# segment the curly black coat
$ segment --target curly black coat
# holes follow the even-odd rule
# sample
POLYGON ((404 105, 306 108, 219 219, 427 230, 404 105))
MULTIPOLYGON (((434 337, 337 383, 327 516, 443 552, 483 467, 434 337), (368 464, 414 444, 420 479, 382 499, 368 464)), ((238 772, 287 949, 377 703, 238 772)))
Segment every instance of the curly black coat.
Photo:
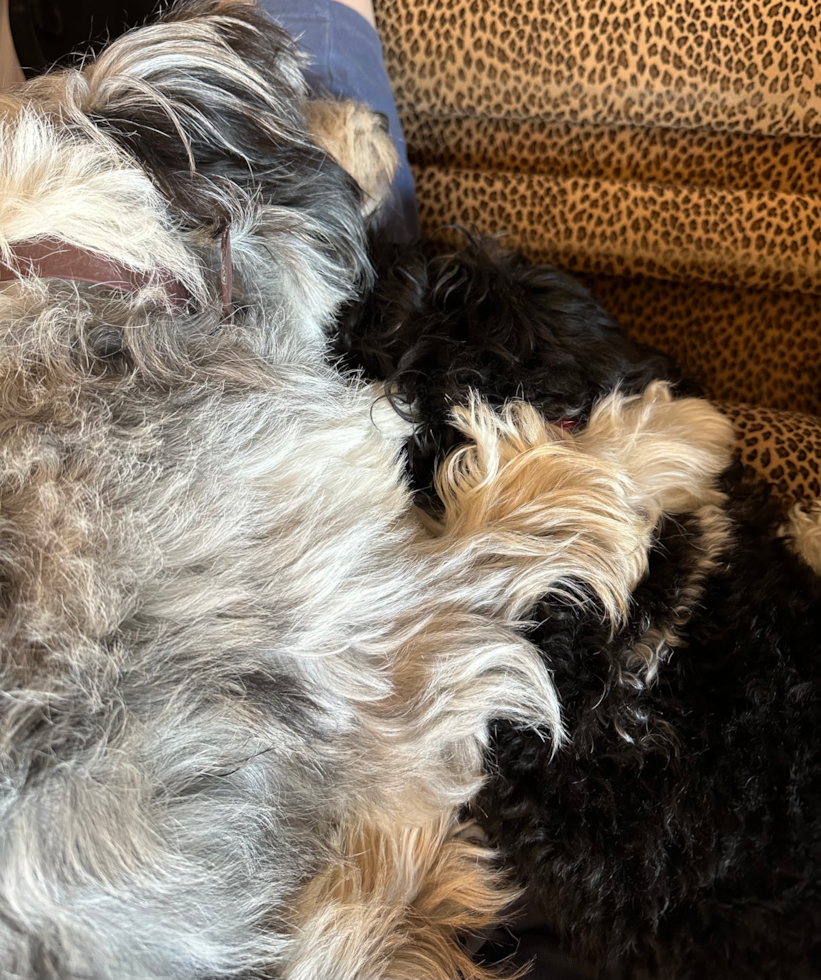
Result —
MULTIPOLYGON (((488 763, 489 778, 474 813, 538 900, 560 944, 597 976, 666 978, 821 978, 821 583, 775 534, 783 518, 762 486, 748 487, 735 467, 722 479, 728 505, 714 521, 696 515, 660 523, 647 574, 635 591, 630 618, 615 636, 587 611, 545 603, 533 610, 531 638, 541 647, 561 698, 569 739, 556 755, 538 734, 497 724, 488 763), (637 669, 637 651, 661 651, 650 680, 637 669)), ((418 427, 410 459, 416 487, 430 495, 432 468, 458 438, 448 423, 448 410, 474 387, 495 402, 518 396, 536 403, 548 419, 584 422, 597 398, 616 387, 639 392, 652 378, 675 376, 669 361, 630 342, 588 291, 570 276, 553 267, 536 267, 487 243, 473 242, 456 255, 428 258, 423 249, 377 250, 378 287, 364 306, 350 310, 341 328, 339 349, 349 363, 392 381, 392 391, 410 404, 418 427)))
POLYGON ((540 645, 560 694, 570 739, 554 758, 538 735, 497 725, 488 782, 476 806, 477 815, 525 880, 536 886, 545 913, 566 947, 600 976, 674 978, 821 977, 821 585, 812 572, 772 536, 774 514, 732 480, 727 512, 733 531, 717 567, 693 596, 687 592, 701 559, 704 532, 693 517, 661 525, 648 573, 635 592, 631 619, 615 638, 590 618, 568 609, 537 608, 532 638, 540 645), (637 686, 628 661, 642 634, 682 620, 679 648, 662 658, 655 683, 637 686))

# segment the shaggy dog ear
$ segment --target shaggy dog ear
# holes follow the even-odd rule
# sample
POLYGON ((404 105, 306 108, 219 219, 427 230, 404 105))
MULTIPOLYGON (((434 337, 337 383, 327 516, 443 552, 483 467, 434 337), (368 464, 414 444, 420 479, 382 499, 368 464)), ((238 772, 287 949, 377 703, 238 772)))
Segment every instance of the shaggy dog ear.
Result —
POLYGON ((215 230, 231 223, 231 199, 236 190, 259 197, 262 204, 296 208, 308 214, 323 212, 323 220, 340 212, 340 200, 358 212, 361 194, 351 178, 308 137, 304 115, 306 93, 300 59, 291 36, 261 15, 255 5, 238 0, 195 0, 169 9, 158 22, 125 35, 109 47, 65 96, 75 103, 81 125, 91 122, 121 145, 141 164, 188 227, 214 226, 215 230))

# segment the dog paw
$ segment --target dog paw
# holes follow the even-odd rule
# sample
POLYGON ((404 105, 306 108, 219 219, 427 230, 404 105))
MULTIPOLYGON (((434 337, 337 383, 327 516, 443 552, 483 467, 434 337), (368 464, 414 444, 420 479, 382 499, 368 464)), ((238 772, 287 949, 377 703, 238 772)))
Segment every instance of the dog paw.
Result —
POLYGON ((440 540, 473 553, 478 591, 496 589, 493 599, 508 617, 524 615, 536 601, 551 595, 562 601, 586 602, 594 596, 609 619, 617 622, 625 614, 632 590, 645 570, 652 528, 642 507, 634 502, 641 495, 617 466, 581 449, 576 439, 546 420, 527 402, 510 402, 499 414, 476 396, 467 407, 455 409, 454 423, 470 441, 445 460, 437 473, 437 490, 445 508, 439 527, 440 540))
POLYGON ((309 129, 318 145, 355 179, 364 193, 363 214, 369 216, 384 203, 390 191, 390 186, 398 164, 398 156, 384 116, 355 101, 326 99, 310 101, 307 106, 306 115, 309 129))

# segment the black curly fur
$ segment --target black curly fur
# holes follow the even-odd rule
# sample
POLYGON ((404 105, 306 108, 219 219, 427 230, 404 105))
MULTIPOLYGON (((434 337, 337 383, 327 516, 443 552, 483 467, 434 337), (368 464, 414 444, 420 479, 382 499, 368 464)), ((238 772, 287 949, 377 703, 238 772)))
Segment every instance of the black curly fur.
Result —
POLYGON ((594 402, 618 385, 626 392, 640 392, 653 378, 677 378, 672 361, 629 340, 588 290, 571 275, 553 266, 535 266, 519 255, 502 251, 493 241, 468 239, 470 243, 462 251, 442 256, 431 255, 424 246, 371 242, 377 284, 370 296, 342 316, 336 350, 348 366, 360 368, 372 377, 391 380, 392 391, 413 406, 413 419, 418 428, 408 453, 414 484, 423 493, 430 492, 435 462, 461 439, 447 421, 453 405, 463 399, 468 387, 478 390, 494 405, 515 397, 533 402, 549 420, 585 420, 594 402))
MULTIPOLYGON (((614 638, 589 612, 544 603, 533 611, 530 638, 540 646, 559 691, 570 740, 555 756, 539 735, 498 724, 489 761, 489 778, 474 813, 540 903, 562 946, 597 976, 612 978, 821 978, 821 583, 773 533, 781 518, 763 486, 747 487, 737 467, 724 476, 730 539, 710 569, 703 563, 713 530, 697 516, 661 522, 647 575, 635 591, 629 621, 614 638), (678 634, 678 646, 662 660, 654 682, 643 684, 630 655, 648 633, 665 628, 678 634)), ((462 254, 429 260, 421 252, 379 253, 379 287, 365 308, 349 312, 339 347, 351 361, 392 382, 395 393, 416 404, 420 428, 412 472, 419 488, 428 488, 434 462, 455 440, 447 424, 447 408, 475 388, 495 402, 518 395, 537 403, 548 418, 586 417, 597 397, 616 386, 638 392, 654 377, 672 375, 668 362, 629 343, 588 292, 566 274, 474 242, 462 254)))
POLYGON ((541 608, 533 638, 540 646, 558 687, 571 741, 554 758, 538 736, 499 725, 495 731, 491 777, 477 804, 477 815, 524 879, 536 887, 545 913, 566 946, 599 976, 672 978, 821 977, 821 655, 821 585, 811 572, 771 536, 772 518, 758 511, 736 485, 727 513, 735 522, 734 541, 696 600, 689 599, 690 621, 681 633, 682 648, 662 662, 656 683, 634 689, 626 655, 646 624, 657 626, 681 614, 682 590, 700 554, 700 532, 693 519, 662 525, 648 575, 635 592, 631 623, 613 640, 596 624, 572 611, 541 608))

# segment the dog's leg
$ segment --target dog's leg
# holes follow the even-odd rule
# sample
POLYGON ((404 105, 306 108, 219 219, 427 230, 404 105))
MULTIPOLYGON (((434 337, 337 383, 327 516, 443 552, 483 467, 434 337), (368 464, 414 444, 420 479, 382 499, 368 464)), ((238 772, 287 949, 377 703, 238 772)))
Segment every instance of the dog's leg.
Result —
POLYGON ((455 822, 441 817, 419 827, 381 827, 372 821, 356 822, 337 831, 335 842, 338 854, 302 891, 294 911, 294 927, 306 937, 282 975, 288 980, 311 980, 328 975, 329 964, 333 964, 333 980, 441 980, 445 978, 477 980, 495 975, 474 964, 464 947, 454 939, 458 933, 476 932, 497 921, 517 893, 505 884, 490 850, 461 836, 455 822))
MULTIPOLYGON (((419 546, 418 530, 407 514, 383 541, 401 560, 388 622, 371 625, 371 635, 359 641, 364 653, 384 647, 383 672, 392 690, 375 697, 363 688, 355 707, 361 763, 336 816, 336 831, 331 852, 293 902, 291 952, 279 969, 290 980, 320 977, 406 979, 485 976, 465 952, 458 935, 497 920, 513 896, 484 848, 456 836, 457 813, 479 790, 491 721, 500 717, 524 726, 541 727, 558 739, 559 708, 548 672, 543 669, 537 650, 507 624, 495 622, 472 603, 470 584, 474 557, 469 549, 442 557, 419 546)), ((367 443, 350 452, 352 470, 372 453, 398 451, 410 427, 373 388, 350 393, 368 414, 367 443)))
POLYGON ((445 509, 441 521, 426 521, 442 550, 462 559, 468 551, 473 555, 471 588, 474 603, 484 610, 513 620, 526 613, 539 598, 551 596, 582 601, 595 597, 608 618, 617 621, 625 613, 631 592, 645 569, 652 531, 663 513, 687 513, 721 500, 715 479, 730 464, 734 439, 731 423, 709 403, 700 399, 672 399, 667 384, 654 383, 640 396, 611 395, 594 410, 588 427, 576 437, 546 422, 535 409, 524 403, 510 403, 499 415, 478 399, 455 411, 455 423, 472 442, 453 453, 438 472, 437 488, 445 509))

